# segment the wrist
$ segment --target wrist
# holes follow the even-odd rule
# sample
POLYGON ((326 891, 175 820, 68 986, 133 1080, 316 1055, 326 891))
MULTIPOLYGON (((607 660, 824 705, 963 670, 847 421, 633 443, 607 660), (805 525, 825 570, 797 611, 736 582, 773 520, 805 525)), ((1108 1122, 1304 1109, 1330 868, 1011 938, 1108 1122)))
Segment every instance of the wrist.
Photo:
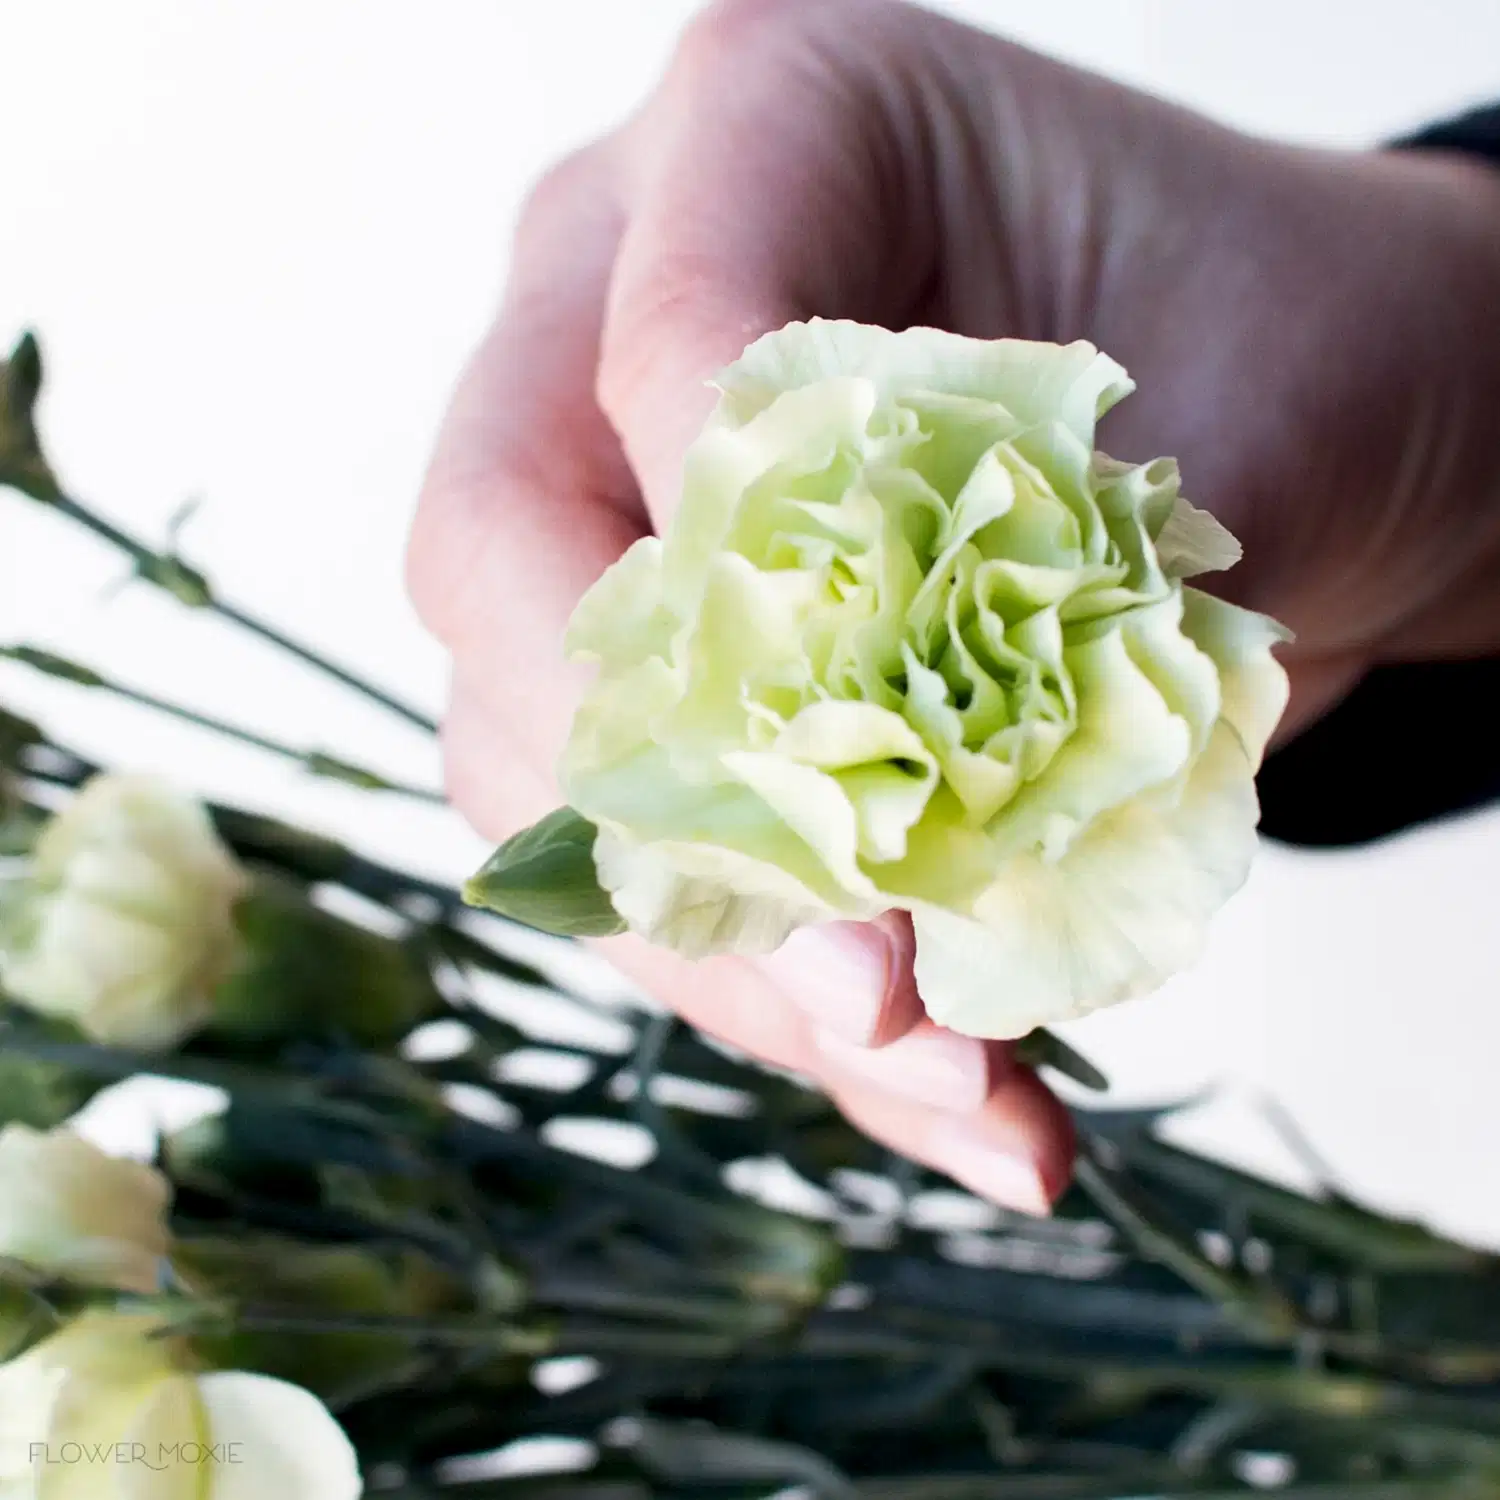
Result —
POLYGON ((1342 524, 1311 539, 1323 559, 1311 568, 1289 548, 1286 563, 1297 596, 1276 611, 1311 649, 1356 649, 1368 664, 1500 653, 1500 445, 1494 440, 1500 408, 1500 169, 1446 149, 1325 152, 1272 147, 1282 192, 1262 243, 1284 267, 1282 324, 1300 320, 1301 380, 1303 466, 1310 484, 1332 484, 1315 509, 1342 524), (1332 469, 1320 465, 1320 444, 1341 457, 1332 469))
POLYGON ((1453 148, 1440 128, 1409 146, 1369 155, 1366 170, 1380 172, 1398 199, 1404 239, 1411 245, 1405 319, 1396 332, 1414 353, 1404 374, 1413 426, 1409 448, 1412 471, 1412 545, 1432 555, 1431 597, 1392 632, 1382 658, 1408 660, 1500 654, 1500 353, 1500 118, 1497 114, 1496 156, 1490 159, 1453 148), (1429 508, 1439 516, 1458 510, 1461 522, 1455 530, 1429 522, 1423 499, 1444 493, 1444 501, 1429 508))

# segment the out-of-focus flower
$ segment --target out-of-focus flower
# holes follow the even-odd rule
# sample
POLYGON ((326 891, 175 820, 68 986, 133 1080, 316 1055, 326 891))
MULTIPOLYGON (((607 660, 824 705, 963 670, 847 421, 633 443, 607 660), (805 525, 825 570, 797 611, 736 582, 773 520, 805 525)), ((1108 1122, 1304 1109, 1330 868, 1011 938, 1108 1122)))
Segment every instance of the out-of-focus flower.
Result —
POLYGON ((0 1368, 0 1493, 8 1500, 326 1500, 355 1500, 362 1488, 355 1452, 335 1419, 317 1398, 299 1387, 262 1375, 236 1371, 198 1373, 180 1339, 158 1336, 158 1321, 148 1315, 95 1311, 86 1314, 0 1368))
POLYGON ((593 859, 617 911, 636 932, 686 954, 770 951, 799 925, 908 909, 916 926, 918 988, 935 1019, 973 1035, 1008 1037, 1148 990, 1196 958, 1209 918, 1244 880, 1255 845, 1254 773, 1286 699, 1286 680, 1270 649, 1286 635, 1274 622, 1182 585, 1184 577, 1233 564, 1240 549, 1220 524, 1182 499, 1173 460, 1124 465, 1094 451, 1095 420, 1133 387, 1121 367, 1095 349, 813 321, 763 337, 718 379, 722 400, 686 459, 681 502, 664 537, 638 541, 581 601, 570 625, 569 648, 602 668, 574 723, 561 774, 569 805, 599 828, 593 859))
POLYGON ((18 1261, 48 1276, 90 1285, 146 1293, 158 1286, 159 1268, 170 1243, 166 1217, 171 1189, 162 1174, 145 1164, 113 1157, 66 1128, 42 1132, 14 1122, 0 1130, 0 1256, 18 1261))
POLYGON ((96 1041, 149 1049, 168 1048, 201 1024, 209 1014, 212 991, 229 970, 236 951, 234 908, 249 884, 198 802, 153 777, 107 773, 92 780, 47 826, 36 842, 27 875, 5 891, 0 914, 0 978, 11 995, 42 1014, 71 1022, 96 1041))

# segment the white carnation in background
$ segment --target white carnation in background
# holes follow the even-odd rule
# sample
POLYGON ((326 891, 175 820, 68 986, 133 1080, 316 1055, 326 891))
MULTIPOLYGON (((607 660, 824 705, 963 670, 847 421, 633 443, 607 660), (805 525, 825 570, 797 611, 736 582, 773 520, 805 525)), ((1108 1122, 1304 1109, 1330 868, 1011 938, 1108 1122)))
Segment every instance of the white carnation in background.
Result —
POLYGON ((15 1122, 0 1129, 0 1256, 21 1262, 44 1276, 147 1294, 158 1286, 160 1265, 170 1243, 166 1217, 171 1193, 163 1174, 142 1163, 111 1156, 67 1128, 40 1132, 15 1122))
POLYGON ((107 773, 95 778, 43 829, 24 877, 0 894, 0 979, 11 996, 44 1015, 71 1022, 96 1041, 150 1050, 172 1046, 206 1019, 213 989, 229 970, 235 954, 234 908, 249 884, 198 801, 154 777, 107 773))

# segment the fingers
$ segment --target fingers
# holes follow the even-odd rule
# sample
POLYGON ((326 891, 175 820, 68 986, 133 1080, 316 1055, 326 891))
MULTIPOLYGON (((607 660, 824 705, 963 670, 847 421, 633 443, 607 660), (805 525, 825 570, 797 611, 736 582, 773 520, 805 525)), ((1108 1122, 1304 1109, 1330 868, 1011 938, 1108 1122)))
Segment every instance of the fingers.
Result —
POLYGON ((1025 1213, 1045 1215, 1069 1181, 1075 1141, 1068 1112, 1032 1073, 1017 1068, 997 1085, 979 1110, 967 1113, 939 1109, 919 1102, 906 1102, 880 1088, 852 1080, 830 1079, 830 1093, 850 1122, 895 1151, 947 1175, 978 1196, 1025 1213))
MULTIPOLYGON (((877 280, 908 269, 903 240, 883 222, 881 162, 872 161, 871 110, 850 109, 845 83, 820 72, 822 53, 793 27, 753 25, 739 35, 699 26, 658 99, 623 136, 568 163, 538 190, 523 219, 502 314, 462 380, 425 484, 409 554, 409 584, 422 617, 454 655, 453 699, 443 735, 452 798, 479 831, 498 842, 558 803, 553 767, 578 698, 580 678, 561 657, 565 624, 580 595, 636 538, 672 512, 682 457, 713 401, 703 383, 758 335, 802 315, 870 316, 877 280), (752 48, 782 53, 747 66, 752 48)), ((1036 1209, 1064 1175, 1070 1150, 1066 1115, 1002 1048, 946 1032, 924 1019, 912 976, 911 925, 896 917, 865 925, 841 923, 803 934, 770 961, 726 957, 695 964, 628 938, 601 945, 628 975, 690 1022, 759 1058, 820 1080, 854 1117, 887 1144, 944 1170, 949 1153, 962 1180, 1017 1207, 1036 1209)), ((752 17, 768 9, 759 1, 711 11, 752 17)))
POLYGON ((876 282, 890 275, 902 257, 881 188, 891 180, 877 158, 879 101, 850 100, 853 88, 804 25, 773 24, 773 9, 720 4, 693 26, 657 98, 631 129, 630 217, 619 247, 602 342, 598 386, 599 401, 619 434, 657 528, 675 507, 682 456, 714 403, 706 383, 759 335, 808 315, 856 316, 874 307, 876 282))
POLYGON ((826 1090, 852 1122, 890 1148, 949 1175, 975 1193, 1022 1212, 1045 1213, 1067 1182, 1073 1154, 1073 1134, 1068 1112, 1031 1073, 1016 1064, 1008 1047, 956 1035, 922 1019, 897 1039, 877 1047, 860 1046, 820 1027, 816 1019, 781 993, 759 962, 723 957, 692 963, 629 936, 598 944, 606 956, 646 990, 700 1030, 776 1066, 810 1077, 826 1090))
POLYGON ((1011 1068, 1010 1054, 1000 1048, 951 1032, 924 1019, 893 1043, 878 1047, 861 1046, 829 1031, 813 1031, 822 1074, 845 1080, 847 1087, 865 1088, 950 1113, 965 1113, 982 1107, 996 1081, 1011 1068))
MULTIPOLYGON (((490 782, 511 777, 517 755, 549 777, 576 699, 580 675, 561 655, 565 624, 578 597, 645 528, 617 439, 592 398, 607 285, 622 222, 607 154, 597 149, 572 160, 550 177, 528 205, 516 243, 513 268, 499 319, 460 381, 424 484, 408 552, 408 587, 424 623, 451 649, 456 665, 456 709, 445 737, 462 762, 449 773, 481 792, 487 783, 474 764, 488 748, 490 782), (487 739, 467 749, 470 733, 487 739)), ((464 799, 459 804, 487 834, 493 832, 494 812, 464 799)))
POLYGON ((894 912, 868 923, 842 921, 797 930, 777 951, 761 961, 762 971, 821 1028, 855 1046, 876 1046, 892 1042, 915 1027, 924 1014, 913 974, 915 943, 909 916, 894 912))

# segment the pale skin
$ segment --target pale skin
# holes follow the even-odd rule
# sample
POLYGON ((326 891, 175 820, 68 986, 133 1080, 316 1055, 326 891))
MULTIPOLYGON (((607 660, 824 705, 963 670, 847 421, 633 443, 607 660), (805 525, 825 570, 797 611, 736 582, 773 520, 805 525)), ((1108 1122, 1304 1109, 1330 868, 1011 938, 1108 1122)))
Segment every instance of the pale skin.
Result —
MULTIPOLYGON (((682 455, 714 401, 705 382, 762 332, 810 315, 946 327, 971 336, 1093 341, 1127 367, 1140 389, 1103 423, 1100 446, 1121 459, 1178 456, 1189 496, 1215 512, 1244 542, 1246 560, 1217 584, 1227 597, 1286 621, 1298 639, 1282 653, 1293 687, 1283 738, 1327 709, 1374 663, 1489 651, 1500 644, 1500 421, 1500 173, 1450 153, 1319 153, 1256 140, 937 16, 886 0, 720 0, 693 22, 657 88, 627 125, 549 172, 523 212, 502 307, 457 388, 422 495, 408 559, 411 591, 422 617, 453 655, 452 695, 444 736, 449 791, 484 836, 499 841, 559 805, 554 771, 585 669, 563 663, 562 630, 579 595, 627 546, 671 516, 682 455)), ((769 961, 727 956, 693 964, 624 936, 600 945, 611 961, 693 1024, 756 1055, 814 1077, 870 1135, 1010 1207, 1043 1212, 1067 1182, 1073 1149, 1066 1112, 1006 1046, 947 1033, 922 1017, 906 924, 892 919, 802 933, 769 961)))

